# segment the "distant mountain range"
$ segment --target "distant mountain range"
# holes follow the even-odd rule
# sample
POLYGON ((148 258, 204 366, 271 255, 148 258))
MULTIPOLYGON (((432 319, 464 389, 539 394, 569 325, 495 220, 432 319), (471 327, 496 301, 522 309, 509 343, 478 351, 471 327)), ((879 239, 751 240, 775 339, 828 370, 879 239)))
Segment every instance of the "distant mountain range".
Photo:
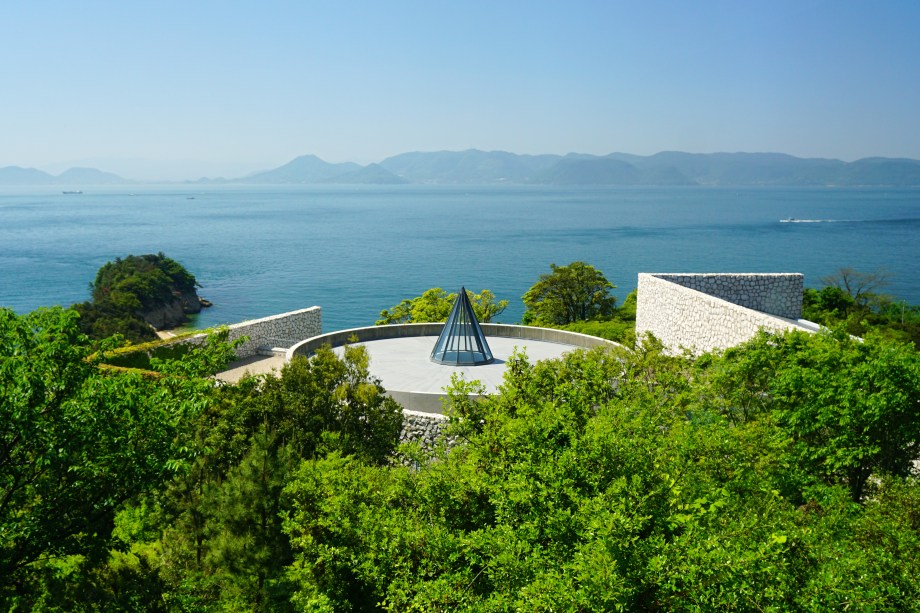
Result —
POLYGON ((32 168, 25 168, 14 166, 0 168, 0 185, 15 186, 36 186, 49 185, 72 186, 99 185, 130 184, 135 182, 123 178, 115 174, 106 172, 91 168, 71 168, 58 175, 52 175, 43 171, 32 168))
MULTIPOLYGON (((662 152, 648 157, 615 152, 605 156, 583 154, 553 155, 520 155, 508 152, 469 150, 406 153, 387 158, 378 164, 328 163, 313 155, 301 156, 280 167, 234 179, 201 179, 195 183, 224 184, 499 184, 643 186, 879 186, 906 187, 920 186, 920 161, 900 158, 867 158, 851 162, 818 158, 802 158, 776 153, 730 153, 696 154, 680 152, 662 152)), ((72 186, 126 184, 134 182, 91 168, 73 168, 56 176, 34 169, 11 166, 0 169, 0 185, 49 185, 72 186)))

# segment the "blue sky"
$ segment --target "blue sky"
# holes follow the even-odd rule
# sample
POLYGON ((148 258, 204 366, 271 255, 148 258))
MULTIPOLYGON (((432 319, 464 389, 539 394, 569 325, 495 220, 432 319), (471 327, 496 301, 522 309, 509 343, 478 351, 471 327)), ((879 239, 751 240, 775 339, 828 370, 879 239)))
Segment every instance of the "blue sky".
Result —
POLYGON ((479 148, 527 153, 607 153, 618 151, 646 155, 661 151, 772 151, 849 160, 872 156, 920 158, 920 2, 833 0, 581 2, 505 1, 279 2, 50 2, 36 0, 5 4, 0 22, 0 164, 61 170, 74 163, 88 163, 137 178, 195 178, 203 174, 237 175, 278 165, 308 152, 330 161, 374 162, 405 151, 479 148))

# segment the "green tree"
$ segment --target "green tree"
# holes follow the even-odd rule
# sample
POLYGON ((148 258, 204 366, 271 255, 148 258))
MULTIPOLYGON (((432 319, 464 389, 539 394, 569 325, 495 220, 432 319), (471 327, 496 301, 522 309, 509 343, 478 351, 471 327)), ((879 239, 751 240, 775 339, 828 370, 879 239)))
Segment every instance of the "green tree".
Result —
POLYGON ((803 295, 803 317, 831 328, 841 328, 856 336, 862 336, 871 331, 880 333, 890 339, 920 345, 920 307, 878 292, 888 284, 888 275, 883 271, 864 273, 848 268, 843 268, 835 274, 821 279, 826 284, 822 289, 805 288, 803 295))
POLYGON ((873 297, 877 296, 879 290, 889 285, 890 275, 882 268, 870 273, 858 271, 850 267, 845 267, 840 269, 834 274, 823 277, 822 281, 826 287, 834 287, 846 293, 855 304, 861 306, 866 306, 873 297))
POLYGON ((835 286, 827 286, 819 290, 806 288, 803 293, 803 315, 808 319, 818 322, 838 321, 846 319, 849 313, 855 309, 856 304, 852 297, 843 290, 835 286))
POLYGON ((886 474, 905 476, 909 474, 920 447, 920 355, 907 346, 870 337, 861 342, 847 335, 784 335, 780 340, 762 336, 758 343, 776 343, 781 362, 769 387, 773 411, 795 439, 794 459, 811 473, 829 482, 845 485, 856 503, 863 499, 870 476, 886 474))
POLYGON ((847 488, 854 503, 864 499, 871 475, 909 475, 920 445, 920 355, 910 346, 871 335, 864 339, 855 339, 847 334, 825 332, 814 334, 795 332, 778 335, 763 332, 747 343, 728 350, 711 367, 705 378, 713 387, 708 394, 712 406, 716 406, 735 422, 770 419, 777 424, 789 441, 785 461, 798 472, 795 480, 788 482, 783 494, 803 502, 808 484, 840 485, 847 488))
POLYGON ((916 411, 915 360, 908 347, 793 334, 758 339, 731 352, 694 358, 664 354, 655 339, 646 339, 636 352, 573 352, 562 359, 532 364, 522 354, 511 357, 500 393, 472 402, 463 394, 475 385, 461 380, 447 407, 458 444, 418 459, 418 468, 371 466, 337 454, 303 464, 285 489, 284 529, 291 539, 294 557, 288 576, 295 583, 294 604, 308 610, 473 611, 498 610, 841 610, 855 606, 879 610, 915 610, 920 589, 913 577, 920 569, 917 523, 920 484, 903 473, 917 446, 898 425, 916 411), (854 503, 847 468, 861 454, 879 477, 870 502, 854 503), (878 436, 884 426, 893 432, 891 446, 878 436), (853 370, 854 383, 842 381, 853 370))
POLYGON ((18 316, 8 309, 0 309, 0 599, 26 605, 47 565, 66 562, 68 556, 81 556, 91 564, 104 558, 109 546, 116 512, 128 501, 165 483, 191 454, 186 442, 187 425, 208 403, 214 384, 203 377, 209 373, 194 364, 213 364, 208 346, 187 354, 182 376, 171 374, 169 364, 160 364, 164 372, 157 376, 138 372, 102 369, 95 348, 80 331, 75 311, 55 308, 18 316))
POLYGON ((206 518, 206 555, 201 567, 208 569, 209 580, 220 587, 219 601, 225 609, 278 611, 288 608, 290 591, 284 578, 284 567, 292 560, 287 537, 280 530, 280 493, 294 467, 294 458, 289 447, 279 447, 271 435, 263 430, 253 435, 250 448, 239 464, 232 468, 223 480, 210 482, 207 487, 202 510, 206 518))
POLYGON ((213 404, 197 419, 195 449, 200 451, 189 471, 176 477, 161 497, 162 507, 158 521, 165 535, 154 543, 162 561, 157 571, 165 584, 163 598, 178 608, 281 611, 290 608, 291 587, 286 577, 286 568, 293 560, 288 537, 281 531, 281 492, 300 462, 338 453, 370 466, 386 464, 395 452, 402 424, 402 410, 369 374, 367 350, 360 346, 347 346, 340 358, 329 346, 320 348, 311 359, 299 357, 284 366, 279 375, 243 379, 239 384, 221 387, 213 404))
POLYGON ((155 340, 157 336, 151 326, 135 312, 141 305, 129 295, 121 293, 115 295, 111 301, 77 303, 72 307, 80 316, 79 323, 81 330, 92 339, 100 340, 118 335, 130 342, 137 343, 155 340))
POLYGON ((574 322, 610 316, 615 308, 616 298, 610 295, 610 290, 615 288, 598 269, 583 262, 577 261, 565 266, 550 265, 552 273, 541 275, 540 279, 526 292, 522 298, 527 310, 523 319, 526 324, 551 324, 564 325, 574 322))
MULTIPOLYGON (((374 325, 433 322, 445 322, 457 297, 456 293, 449 294, 440 288, 431 288, 418 297, 404 300, 390 309, 384 309, 380 314, 380 319, 376 321, 374 325)), ((477 294, 466 290, 478 320, 482 323, 488 323, 504 311, 508 304, 507 300, 496 301, 496 296, 489 290, 485 289, 477 294)))
POLYGON ((170 301, 176 292, 191 292, 198 286, 196 278, 179 263, 160 252, 156 255, 150 254, 138 256, 130 255, 123 259, 118 257, 114 262, 108 262, 100 268, 91 287, 93 300, 101 301, 118 292, 123 292, 135 297, 144 308, 150 308, 170 301))

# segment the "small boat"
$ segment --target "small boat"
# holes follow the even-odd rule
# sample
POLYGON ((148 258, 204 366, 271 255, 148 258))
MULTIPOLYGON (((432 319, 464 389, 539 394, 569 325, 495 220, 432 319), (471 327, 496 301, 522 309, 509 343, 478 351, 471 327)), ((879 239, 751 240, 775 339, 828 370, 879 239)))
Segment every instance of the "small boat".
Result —
POLYGON ((799 221, 795 218, 786 218, 784 219, 783 219, 778 220, 782 223, 793 223, 799 221))
POLYGON ((83 194, 83 192, 79 190, 74 190, 70 191, 63 191, 62 194, 67 195, 79 195, 83 194))

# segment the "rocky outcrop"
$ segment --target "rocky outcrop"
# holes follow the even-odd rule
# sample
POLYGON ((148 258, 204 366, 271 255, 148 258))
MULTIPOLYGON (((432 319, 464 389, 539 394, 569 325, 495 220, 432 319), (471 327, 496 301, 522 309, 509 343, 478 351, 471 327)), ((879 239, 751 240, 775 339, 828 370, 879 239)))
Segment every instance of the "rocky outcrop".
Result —
POLYGON ((183 312, 187 314, 195 314, 199 313, 204 305, 204 303, 193 288, 191 291, 179 292, 177 298, 181 305, 183 312))
POLYGON ((203 307, 211 306, 210 302, 198 296, 194 289, 190 291, 175 292, 174 299, 151 309, 139 311, 138 314, 150 325, 158 330, 171 329, 184 324, 187 320, 187 315, 199 313, 203 307))

